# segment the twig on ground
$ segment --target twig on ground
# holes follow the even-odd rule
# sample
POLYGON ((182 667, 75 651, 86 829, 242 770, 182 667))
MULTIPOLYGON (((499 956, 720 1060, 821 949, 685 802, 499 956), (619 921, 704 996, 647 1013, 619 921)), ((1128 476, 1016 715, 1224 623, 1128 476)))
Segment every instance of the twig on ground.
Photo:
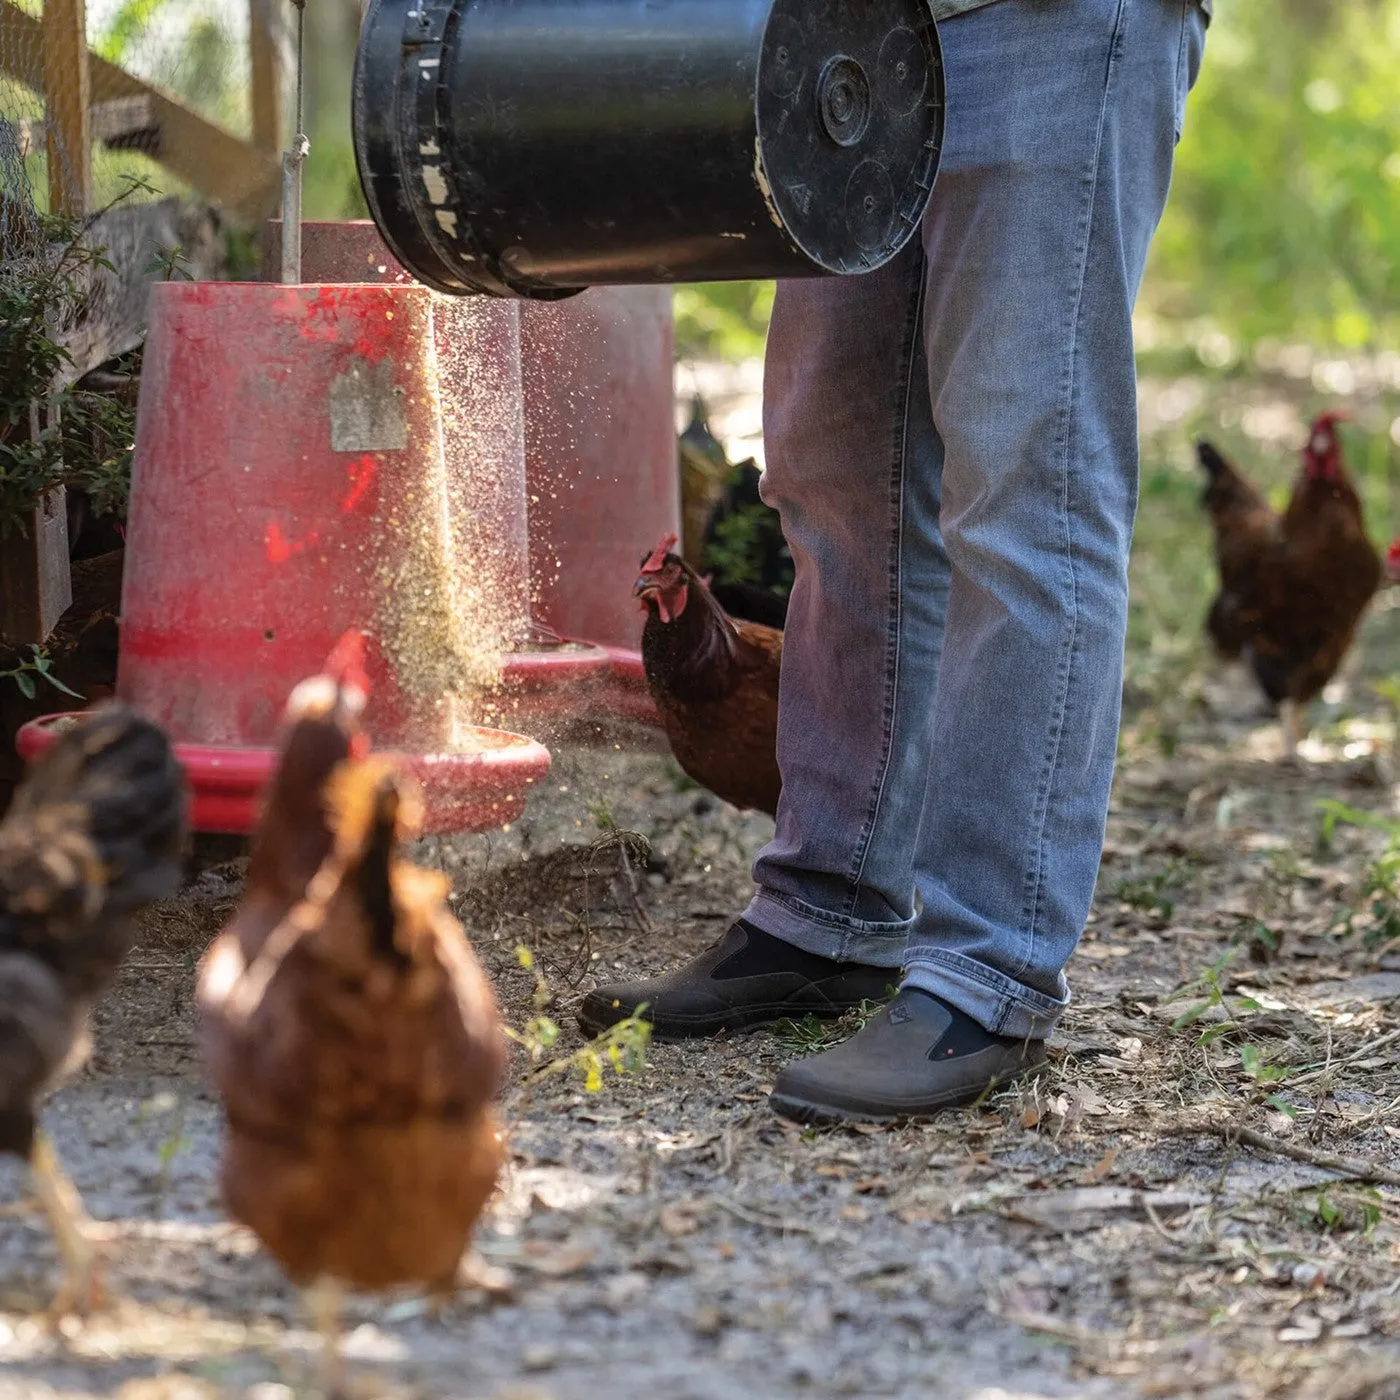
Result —
POLYGON ((819 1243, 831 1240, 834 1236, 832 1232, 804 1222, 766 1216, 725 1197, 711 1196, 706 1199, 706 1203, 714 1206, 742 1221, 759 1227, 782 1232, 807 1234, 813 1236, 819 1243))
POLYGON ((1211 1133, 1228 1143, 1236 1142, 1270 1153, 1338 1173, 1342 1178, 1400 1188, 1400 1173, 1363 1159, 1343 1157, 1289 1142, 1229 1121, 1202 1119, 1167 1125, 1162 1131, 1168 1136, 1194 1136, 1211 1133))
POLYGON ((1337 1060, 1329 1059, 1316 1066, 1295 1075, 1289 1075, 1288 1088, 1293 1089, 1315 1081, 1331 1071, 1339 1069, 1361 1060, 1373 1057, 1381 1050, 1400 1040, 1400 1030, 1396 1030, 1376 1040, 1370 1042, 1347 1057, 1337 1060))

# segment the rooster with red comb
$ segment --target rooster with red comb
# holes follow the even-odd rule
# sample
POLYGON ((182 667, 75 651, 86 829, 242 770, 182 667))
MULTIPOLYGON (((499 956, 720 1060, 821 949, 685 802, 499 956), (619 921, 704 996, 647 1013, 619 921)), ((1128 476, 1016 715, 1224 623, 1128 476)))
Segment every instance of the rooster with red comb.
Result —
POLYGON ((781 787, 776 754, 778 688, 783 632, 729 616, 717 602, 704 579, 676 553, 677 535, 670 533, 642 559, 633 591, 646 616, 642 639, 642 657, 647 679, 677 762, 691 778, 735 806, 775 813, 781 787))
POLYGON ((1346 421, 1346 414, 1326 410, 1313 419, 1288 505, 1281 515, 1272 509, 1261 492, 1209 442, 1198 443, 1198 458, 1208 478, 1203 500, 1213 527, 1221 586, 1207 616, 1207 631, 1223 658, 1243 660, 1270 701, 1284 709, 1285 755, 1295 757, 1301 743, 1305 710, 1336 673, 1351 644, 1367 604, 1382 581, 1381 561, 1366 532, 1362 504, 1345 464, 1337 424, 1346 421))

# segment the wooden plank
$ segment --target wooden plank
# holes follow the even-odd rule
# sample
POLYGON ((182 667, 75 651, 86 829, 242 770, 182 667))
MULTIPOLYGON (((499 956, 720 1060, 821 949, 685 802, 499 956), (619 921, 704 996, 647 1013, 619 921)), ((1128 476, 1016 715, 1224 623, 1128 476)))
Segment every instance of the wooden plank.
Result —
MULTIPOLYGON (((204 196, 246 218, 261 219, 277 208, 281 174, 280 161, 270 152, 262 151, 195 113, 167 94, 89 52, 91 99, 98 102, 137 96, 148 97, 153 121, 161 133, 160 163, 204 196)), ((42 24, 8 0, 0 0, 0 73, 42 91, 44 67, 34 56, 42 52, 42 24)))
POLYGON ((45 0, 42 17, 43 89, 48 113, 46 141, 50 209, 54 212, 80 218, 90 210, 92 197, 91 139, 91 96, 84 0, 45 0))
MULTIPOLYGON (((149 95, 142 95, 93 103, 90 109, 91 139, 95 142, 117 149, 138 149, 154 157, 159 151, 159 130, 155 125, 149 95)), ((27 157, 47 142, 48 124, 42 119, 18 121, 14 123, 21 156, 27 157)))
POLYGON ((73 360, 65 374, 69 383, 115 356, 133 350, 145 336, 149 286, 160 274, 159 259, 177 246, 186 260, 185 270, 196 280, 216 280, 226 275, 225 249, 219 220, 210 210, 171 198, 156 202, 118 206, 94 222, 88 236, 92 246, 103 247, 115 271, 93 268, 87 289, 85 314, 74 324, 63 329, 59 338, 73 360))
POLYGON ((26 536, 13 534, 4 540, 0 553, 0 641, 16 647, 44 643, 73 599, 67 525, 66 493, 61 486, 48 494, 29 519, 26 536))
POLYGON ((271 0, 249 0, 250 20, 251 92, 253 143, 259 150, 276 155, 280 153, 283 142, 283 101, 281 52, 271 0))

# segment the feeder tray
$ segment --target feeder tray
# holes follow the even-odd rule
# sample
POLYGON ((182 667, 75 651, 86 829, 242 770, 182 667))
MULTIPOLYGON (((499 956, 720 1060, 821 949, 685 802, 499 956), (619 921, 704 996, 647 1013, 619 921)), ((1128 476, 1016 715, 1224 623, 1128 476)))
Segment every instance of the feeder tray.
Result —
MULTIPOLYGON (((525 736, 477 727, 467 732, 471 751, 423 755, 383 755, 394 760, 418 783, 424 799, 423 830, 428 833, 488 830, 517 819, 525 807, 528 786, 546 775, 551 760, 546 748, 525 736)), ((191 789, 191 825, 199 832, 248 835, 256 825, 262 794, 274 774, 278 756, 276 749, 175 743, 174 751, 191 789)), ((33 763, 68 728, 83 721, 87 712, 60 712, 29 721, 16 734, 16 748, 25 763, 33 763)))

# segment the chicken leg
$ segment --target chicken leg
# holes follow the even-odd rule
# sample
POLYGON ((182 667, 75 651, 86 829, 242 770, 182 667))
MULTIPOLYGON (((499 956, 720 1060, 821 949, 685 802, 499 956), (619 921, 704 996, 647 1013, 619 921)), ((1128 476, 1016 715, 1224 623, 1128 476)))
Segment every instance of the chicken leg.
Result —
POLYGON ((1292 700, 1285 700, 1282 713, 1285 762, 1296 763, 1300 761, 1300 751, 1304 733, 1304 720, 1303 707, 1299 702, 1292 700))
POLYGON ((321 1276, 305 1290, 304 1297, 322 1342, 321 1369, 322 1393, 323 1400, 347 1400, 348 1392, 345 1387, 343 1362, 340 1352, 340 1317, 344 1290, 338 1281, 328 1276, 321 1276))
POLYGON ((38 1133, 35 1137, 30 1157, 30 1166, 38 1199, 48 1218, 64 1267, 64 1276, 49 1310, 50 1317, 57 1318, 70 1314, 84 1316, 103 1304, 105 1293, 102 1282, 100 1255, 87 1230, 91 1223, 76 1189, 64 1173, 53 1145, 45 1135, 38 1133))

